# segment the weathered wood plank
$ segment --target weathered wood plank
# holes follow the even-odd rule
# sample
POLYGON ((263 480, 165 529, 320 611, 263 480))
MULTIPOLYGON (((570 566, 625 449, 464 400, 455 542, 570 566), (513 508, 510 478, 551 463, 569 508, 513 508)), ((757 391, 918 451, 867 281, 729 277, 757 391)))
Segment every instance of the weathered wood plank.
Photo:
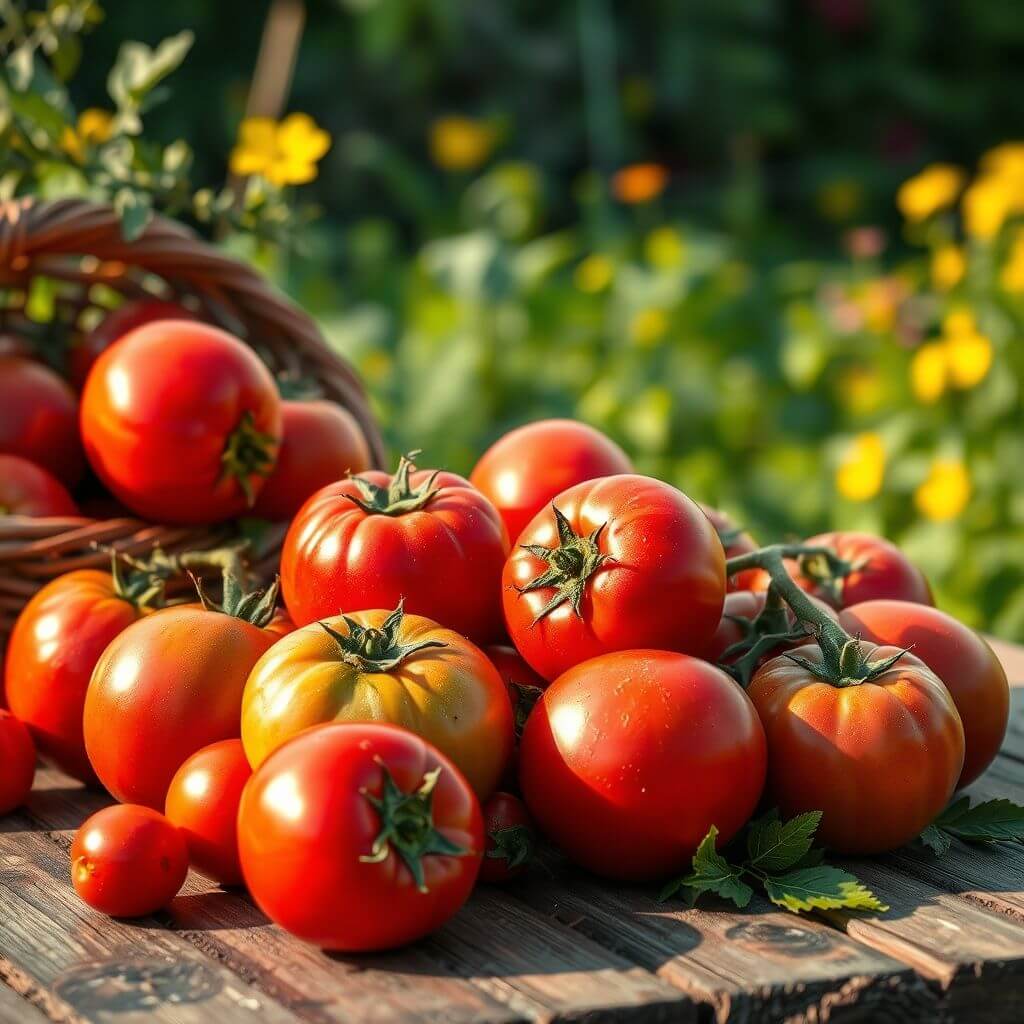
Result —
POLYGON ((29 1002, 20 994, 4 984, 0 984, 0 1024, 48 1024, 50 1019, 44 1013, 29 1002))

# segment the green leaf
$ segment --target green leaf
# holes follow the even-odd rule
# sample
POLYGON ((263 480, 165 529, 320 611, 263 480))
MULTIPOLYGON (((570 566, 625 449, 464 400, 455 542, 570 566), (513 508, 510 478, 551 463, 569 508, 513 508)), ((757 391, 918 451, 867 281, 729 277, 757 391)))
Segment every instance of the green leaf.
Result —
POLYGON ((768 873, 775 873, 791 869, 810 853, 814 835, 820 822, 822 811, 813 811, 798 815, 783 823, 776 813, 765 816, 752 824, 747 837, 747 846, 749 861, 752 866, 768 873))
POLYGON ((951 844, 951 839, 949 834, 936 824, 932 824, 925 828, 918 837, 919 842, 930 849, 937 856, 942 856, 949 851, 951 844))
MULTIPOLYGON (((122 45, 115 63, 109 74, 107 82, 108 92, 120 112, 130 115, 134 112, 141 110, 148 94, 181 64, 192 45, 194 38, 193 33, 186 30, 161 42, 154 50, 140 42, 127 42, 122 45)), ((130 116, 129 124, 138 120, 130 116)))
POLYGON ((742 869, 731 865, 715 848, 718 831, 717 827, 711 826, 694 855, 692 863, 693 872, 682 881, 682 885, 692 889, 697 893, 711 891, 724 898, 732 900, 739 908, 745 907, 749 902, 754 890, 741 879, 742 869))
POLYGON ((765 891, 772 902, 793 912, 808 911, 814 909, 843 909, 884 911, 889 909, 852 874, 833 866, 821 865, 816 867, 798 869, 782 875, 768 876, 764 879, 765 891))
POLYGON ((969 808, 960 809, 957 805, 966 803, 968 798, 962 798, 955 807, 957 812, 951 814, 953 808, 947 809, 935 823, 940 828, 966 841, 979 842, 1016 841, 1024 840, 1024 807, 1006 799, 993 799, 969 808))
POLYGON ((145 193, 129 188, 122 188, 113 196, 113 205, 121 221, 121 229, 123 238, 127 241, 133 241, 140 237, 149 221, 152 213, 151 204, 151 198, 145 193))
POLYGON ((945 808, 935 821, 934 824, 940 827, 945 827, 962 817, 970 808, 970 798, 967 796, 962 796, 945 808))

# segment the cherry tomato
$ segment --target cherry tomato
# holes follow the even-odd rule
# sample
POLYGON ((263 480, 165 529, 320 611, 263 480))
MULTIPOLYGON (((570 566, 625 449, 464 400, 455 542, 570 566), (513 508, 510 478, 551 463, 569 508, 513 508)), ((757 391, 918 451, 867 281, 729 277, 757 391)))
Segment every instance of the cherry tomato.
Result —
POLYGON ((238 854, 237 819, 241 794, 252 773, 240 739, 228 739, 204 747, 187 759, 174 775, 167 793, 165 812, 167 819, 180 829, 187 843, 191 867, 225 886, 238 886, 243 880, 238 854))
POLYGON ((94 909, 113 917, 137 917, 151 914, 167 905, 181 889, 188 871, 188 852, 184 836, 166 817, 150 808, 131 804, 121 804, 104 808, 87 819, 78 830, 72 843, 70 854, 72 883, 80 898, 94 909))
POLYGON ((489 498, 503 518, 510 540, 514 542, 535 516, 568 488, 585 481, 616 474, 633 472, 633 465, 621 448, 599 431, 583 423, 571 420, 552 419, 529 423, 504 435, 483 454, 471 473, 470 482, 489 498))
POLYGON ((47 367, 28 359, 15 356, 0 356, 0 453, 19 456, 50 472, 70 489, 80 481, 85 466, 78 426, 78 403, 73 391, 59 376, 47 367))
POLYGON ((326 949, 357 953, 399 947, 437 929, 464 904, 476 880, 485 843, 480 807, 463 775, 445 756, 413 733, 391 725, 334 723, 310 728, 275 751, 253 776, 243 793, 239 815, 239 850, 245 880, 256 903, 275 922, 300 938, 326 949))
POLYGON ((140 516, 158 522, 188 524, 217 522, 246 512, 272 469, 281 433, 280 403, 273 377, 249 347, 227 333, 207 325, 181 320, 160 320, 137 328, 101 355, 89 375, 82 398, 81 429, 88 458, 102 481, 122 503, 140 516))
POLYGON ((717 825, 723 845, 743 826, 759 801, 765 778, 765 736, 748 696, 722 670, 695 658, 665 651, 632 650, 605 655, 575 666, 554 681, 539 700, 525 727, 520 750, 520 779, 526 804, 539 826, 579 865, 609 878, 643 880, 684 870, 711 825, 717 825))
POLYGON ((508 544, 501 518, 486 498, 461 477, 445 472, 415 470, 405 457, 393 477, 375 470, 327 486, 311 497, 296 516, 285 538, 281 568, 282 588, 288 610, 298 626, 343 612, 374 608, 393 608, 404 598, 406 611, 427 617, 481 644, 500 634, 499 580, 508 544))
MULTIPOLYGON (((727 513, 705 504, 699 504, 702 511, 708 516, 719 535, 724 547, 726 559, 749 553, 758 549, 758 545, 750 534, 738 526, 727 513)), ((751 584, 757 577, 759 570, 751 569, 739 573, 727 580, 727 590, 731 592, 748 590, 751 584)))
POLYGON ((0 454, 0 515, 19 515, 35 517, 76 517, 79 512, 72 497, 62 483, 48 471, 18 456, 0 454))
POLYGON ((23 804, 32 787, 35 772, 36 754, 30 733, 24 724, 9 711, 0 709, 0 814, 6 814, 23 804))
POLYGON ((508 633, 521 655, 542 676, 550 680, 577 663, 610 651, 644 647, 702 653, 720 621, 725 591, 724 552, 714 527, 694 502, 672 486, 643 476, 621 475, 579 484, 560 494, 551 508, 541 511, 523 532, 505 567, 501 588, 508 633))
POLYGON ((874 643, 911 649, 912 654, 926 664, 942 681, 950 693, 962 720, 965 743, 965 759, 958 786, 965 786, 981 775, 998 753, 1005 736, 1009 714, 1009 689, 1006 674, 996 655, 981 636, 949 615, 929 606, 905 601, 875 600, 856 605, 840 613, 839 621, 849 633, 874 643))
MULTIPOLYGON (((756 672, 747 691, 762 720, 768 743, 768 801, 786 817, 813 810, 824 812, 817 834, 822 844, 841 854, 872 854, 894 849, 914 839, 945 807, 954 790, 963 765, 964 737, 960 718, 948 690, 923 663, 906 654, 892 667, 871 681, 838 686, 784 656, 772 659, 756 672)), ((798 648, 792 653, 820 670, 825 660, 817 643, 798 648)), ((898 648, 860 644, 863 656, 880 662, 898 653, 898 648)))
POLYGON ((525 806, 519 798, 506 792, 497 792, 484 805, 483 812, 486 847, 479 875, 480 881, 497 884, 505 882, 523 873, 527 868, 535 852, 536 838, 532 821, 525 806))

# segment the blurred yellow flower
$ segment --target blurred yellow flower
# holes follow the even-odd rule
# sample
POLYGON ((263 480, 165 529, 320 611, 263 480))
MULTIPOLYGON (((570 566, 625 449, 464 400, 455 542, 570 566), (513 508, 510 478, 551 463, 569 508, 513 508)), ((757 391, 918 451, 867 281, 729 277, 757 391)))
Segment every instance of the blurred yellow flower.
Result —
POLYGON ((619 201, 628 204, 641 204, 657 198, 664 190, 668 182, 668 171, 664 166, 654 163, 638 163, 626 166, 613 175, 611 182, 612 193, 619 201))
POLYGON ((589 294, 596 294, 608 287, 614 277, 614 266, 612 262, 607 256, 596 253, 588 256, 578 264, 575 270, 573 279, 576 286, 579 290, 589 294))
POLYGON ((629 331, 631 342, 640 347, 650 347, 655 345, 666 335, 669 325, 669 320, 665 310, 655 307, 650 307, 640 310, 635 314, 630 323, 629 331))
POLYGON ((881 489, 884 478, 886 456, 883 441, 877 433, 868 432, 860 434, 852 441, 837 469, 835 477, 836 490, 847 500, 858 502, 868 501, 877 496, 881 489))
POLYGON ((493 151, 497 138, 494 128, 485 122, 459 115, 451 115, 439 118, 431 125, 429 145, 432 158, 437 166, 450 171, 470 171, 484 163, 493 151))
POLYGON ((893 278, 878 278, 867 283, 857 297, 857 303, 863 315, 865 326, 874 333, 886 333, 892 330, 895 325, 899 304, 905 293, 905 286, 893 278))
POLYGON ((1013 185, 1007 178, 989 175, 977 179, 966 191, 963 198, 963 217, 965 229, 970 236, 983 241, 989 241, 998 234, 1011 210, 1013 201, 1013 185))
POLYGON ((966 179, 965 173, 958 167, 947 164, 932 164, 915 176, 904 182, 897 194, 897 206, 908 221, 917 222, 925 220, 954 202, 966 179))
POLYGON ((974 315, 969 307, 962 305, 955 305, 950 308, 943 318, 942 329, 944 334, 949 335, 974 333, 977 329, 974 315))
POLYGON ((850 220, 861 208, 863 201, 863 188, 857 180, 850 178, 840 178, 825 184, 817 192, 816 200, 818 209, 824 218, 834 222, 842 222, 850 220))
POLYGON ((101 144, 109 140, 112 133, 114 117, 110 112, 97 108, 88 108, 79 115, 76 126, 66 125, 63 130, 62 143, 63 149, 79 163, 84 160, 86 150, 90 145, 101 144))
POLYGON ((936 458, 932 463, 927 477, 914 491, 914 501, 918 511, 928 519, 938 522, 949 521, 960 515, 970 500, 972 488, 969 472, 962 460, 954 458, 936 458))
POLYGON ((980 166, 986 172, 991 174, 1020 180, 1024 178, 1024 143, 1018 142, 1008 142, 999 145, 986 152, 981 159, 980 166))
POLYGON ((856 415, 864 415, 879 409, 885 395, 885 383, 880 372, 876 368, 868 366, 855 366, 844 372, 840 378, 838 396, 840 401, 848 410, 856 415))
POLYGON ((685 257, 685 243, 679 232, 670 226, 664 226, 653 230, 645 237, 644 250, 647 261, 656 268, 666 270, 677 269, 683 265, 685 257))
POLYGON ((959 332, 945 336, 943 343, 949 378, 953 386, 962 389, 970 389, 979 384, 987 375, 993 362, 993 347, 989 338, 978 332, 959 332))
POLYGON ((910 365, 910 378, 911 388, 915 396, 919 401, 930 404, 936 402, 944 394, 947 384, 947 362, 945 350, 941 343, 930 342, 920 346, 913 355, 910 365))
POLYGON ((316 125, 311 116, 294 112, 280 122, 264 117, 245 118, 240 125, 237 143, 230 155, 230 171, 241 177, 258 175, 277 186, 308 183, 317 176, 317 164, 330 148, 330 136, 316 125))
POLYGON ((931 276, 934 287, 941 291, 946 291, 950 290, 960 283, 966 273, 967 261, 962 247, 954 244, 947 244, 937 248, 932 254, 931 265, 931 276))

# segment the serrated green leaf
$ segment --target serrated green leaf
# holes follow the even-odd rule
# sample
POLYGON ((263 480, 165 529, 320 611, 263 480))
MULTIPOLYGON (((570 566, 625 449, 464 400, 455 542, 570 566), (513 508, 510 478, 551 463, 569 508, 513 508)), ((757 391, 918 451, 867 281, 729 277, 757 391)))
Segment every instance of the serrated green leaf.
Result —
POLYGON ((772 902, 793 912, 807 911, 815 909, 843 909, 885 911, 889 908, 880 902, 876 896, 853 875, 836 867, 821 865, 816 867, 799 869, 782 875, 766 877, 764 881, 766 893, 772 902))
POLYGON ((968 810, 970 806, 970 798, 966 796, 962 796, 945 808, 941 814, 935 819, 934 824, 940 827, 945 827, 963 816, 968 810))
POLYGON ((726 899, 730 899, 739 907, 745 907, 749 902, 754 890, 741 879, 742 869, 731 865, 715 848, 718 831, 717 827, 711 826, 694 855, 692 863, 693 872, 682 881, 682 885, 693 889, 697 893, 711 891, 726 899))
POLYGON ((790 870, 810 852, 814 836, 822 815, 822 811, 810 811, 783 822, 776 816, 762 818, 751 826, 747 838, 748 857, 751 865, 767 873, 776 873, 790 870))
POLYGON ((926 827, 917 838, 919 842, 928 848, 937 856, 942 856, 949 851, 951 844, 950 834, 937 825, 933 824, 926 827))
POLYGON ((1016 841, 1024 840, 1024 807, 1006 799, 993 799, 964 810, 951 820, 943 821, 941 816, 937 823, 944 830, 964 840, 978 842, 1016 841))

